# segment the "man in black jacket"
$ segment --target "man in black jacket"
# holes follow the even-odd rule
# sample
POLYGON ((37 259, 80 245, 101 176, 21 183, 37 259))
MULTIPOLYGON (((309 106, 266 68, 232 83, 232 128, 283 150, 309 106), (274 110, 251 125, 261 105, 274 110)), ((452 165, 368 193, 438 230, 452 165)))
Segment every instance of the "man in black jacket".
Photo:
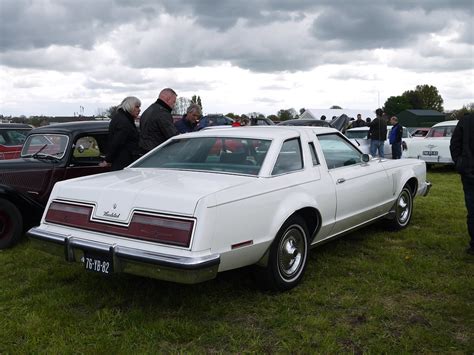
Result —
POLYGON ((462 181, 467 211, 467 226, 470 237, 470 246, 466 251, 470 254, 474 254, 474 114, 466 115, 460 119, 455 129, 451 138, 450 145, 451 156, 456 165, 456 169, 460 172, 462 181))
POLYGON ((371 140, 370 147, 370 153, 374 158, 378 152, 380 158, 384 158, 384 145, 387 138, 387 122, 383 116, 383 110, 379 108, 375 111, 376 117, 369 125, 369 136, 371 140))
POLYGON ((177 96, 176 92, 170 88, 165 88, 160 92, 159 97, 156 102, 149 106, 143 113, 140 119, 140 136, 139 145, 143 153, 146 153, 162 143, 169 138, 178 134, 178 132, 173 123, 171 112, 175 104, 177 96))

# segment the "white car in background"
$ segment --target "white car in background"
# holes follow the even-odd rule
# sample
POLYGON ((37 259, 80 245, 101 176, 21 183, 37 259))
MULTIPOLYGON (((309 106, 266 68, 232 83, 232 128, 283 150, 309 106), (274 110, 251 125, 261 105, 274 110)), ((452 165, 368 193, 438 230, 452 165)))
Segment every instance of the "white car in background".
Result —
MULTIPOLYGON (((369 127, 365 126, 366 127, 360 127, 348 129, 345 134, 362 152, 366 154, 370 154, 370 139, 368 139, 369 127)), ((412 140, 412 137, 407 128, 403 126, 402 143, 402 158, 407 157, 406 152, 407 148, 412 140)), ((388 139, 392 126, 388 125, 387 128, 387 139, 384 145, 384 150, 385 158, 392 158, 391 146, 388 139)))
POLYGON ((415 158, 423 160, 428 164, 454 164, 454 163, 451 157, 449 146, 451 137, 458 122, 456 119, 451 121, 446 121, 435 124, 429 131, 424 138, 415 139, 409 144, 406 156, 410 158, 415 158))

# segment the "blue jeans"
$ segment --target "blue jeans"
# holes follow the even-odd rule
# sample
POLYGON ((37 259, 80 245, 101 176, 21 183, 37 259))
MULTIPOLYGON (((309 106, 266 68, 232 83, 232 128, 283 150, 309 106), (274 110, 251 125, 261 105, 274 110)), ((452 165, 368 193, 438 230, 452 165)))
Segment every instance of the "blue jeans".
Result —
POLYGON ((394 143, 391 145, 392 151, 392 159, 400 159, 402 155, 402 143, 400 142, 396 143, 394 143))
POLYGON ((384 142, 386 141, 381 140, 377 140, 371 139, 370 148, 370 154, 374 157, 376 157, 377 150, 379 153, 380 158, 384 158, 384 142))
POLYGON ((470 236, 470 247, 474 249, 474 177, 470 177, 461 175, 461 179, 463 186, 466 207, 467 209, 467 224, 468 232, 470 236))

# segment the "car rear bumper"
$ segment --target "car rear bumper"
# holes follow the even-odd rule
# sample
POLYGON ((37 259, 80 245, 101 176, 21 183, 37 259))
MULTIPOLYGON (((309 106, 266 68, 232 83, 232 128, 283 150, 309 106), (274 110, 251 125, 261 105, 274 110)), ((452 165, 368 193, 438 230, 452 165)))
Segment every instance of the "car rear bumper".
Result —
POLYGON ((217 274, 220 261, 220 255, 216 254, 198 257, 185 257, 158 253, 145 250, 86 240, 66 235, 49 232, 35 226, 27 232, 35 248, 39 249, 48 253, 64 257, 69 262, 80 262, 84 263, 85 253, 103 254, 113 263, 113 273, 121 272, 181 283, 192 284, 201 282, 215 278, 217 274))

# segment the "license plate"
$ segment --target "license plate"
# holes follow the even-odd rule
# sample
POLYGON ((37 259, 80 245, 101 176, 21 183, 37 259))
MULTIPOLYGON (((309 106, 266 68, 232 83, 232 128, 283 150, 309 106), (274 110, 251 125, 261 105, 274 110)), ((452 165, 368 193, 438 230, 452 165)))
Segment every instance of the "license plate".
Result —
POLYGON ((97 272, 104 274, 111 274, 113 271, 113 263, 109 255, 105 254, 94 254, 85 252, 84 257, 84 266, 87 271, 97 272))
POLYGON ((433 156, 437 156, 438 155, 438 151, 423 151, 423 155, 433 156))

